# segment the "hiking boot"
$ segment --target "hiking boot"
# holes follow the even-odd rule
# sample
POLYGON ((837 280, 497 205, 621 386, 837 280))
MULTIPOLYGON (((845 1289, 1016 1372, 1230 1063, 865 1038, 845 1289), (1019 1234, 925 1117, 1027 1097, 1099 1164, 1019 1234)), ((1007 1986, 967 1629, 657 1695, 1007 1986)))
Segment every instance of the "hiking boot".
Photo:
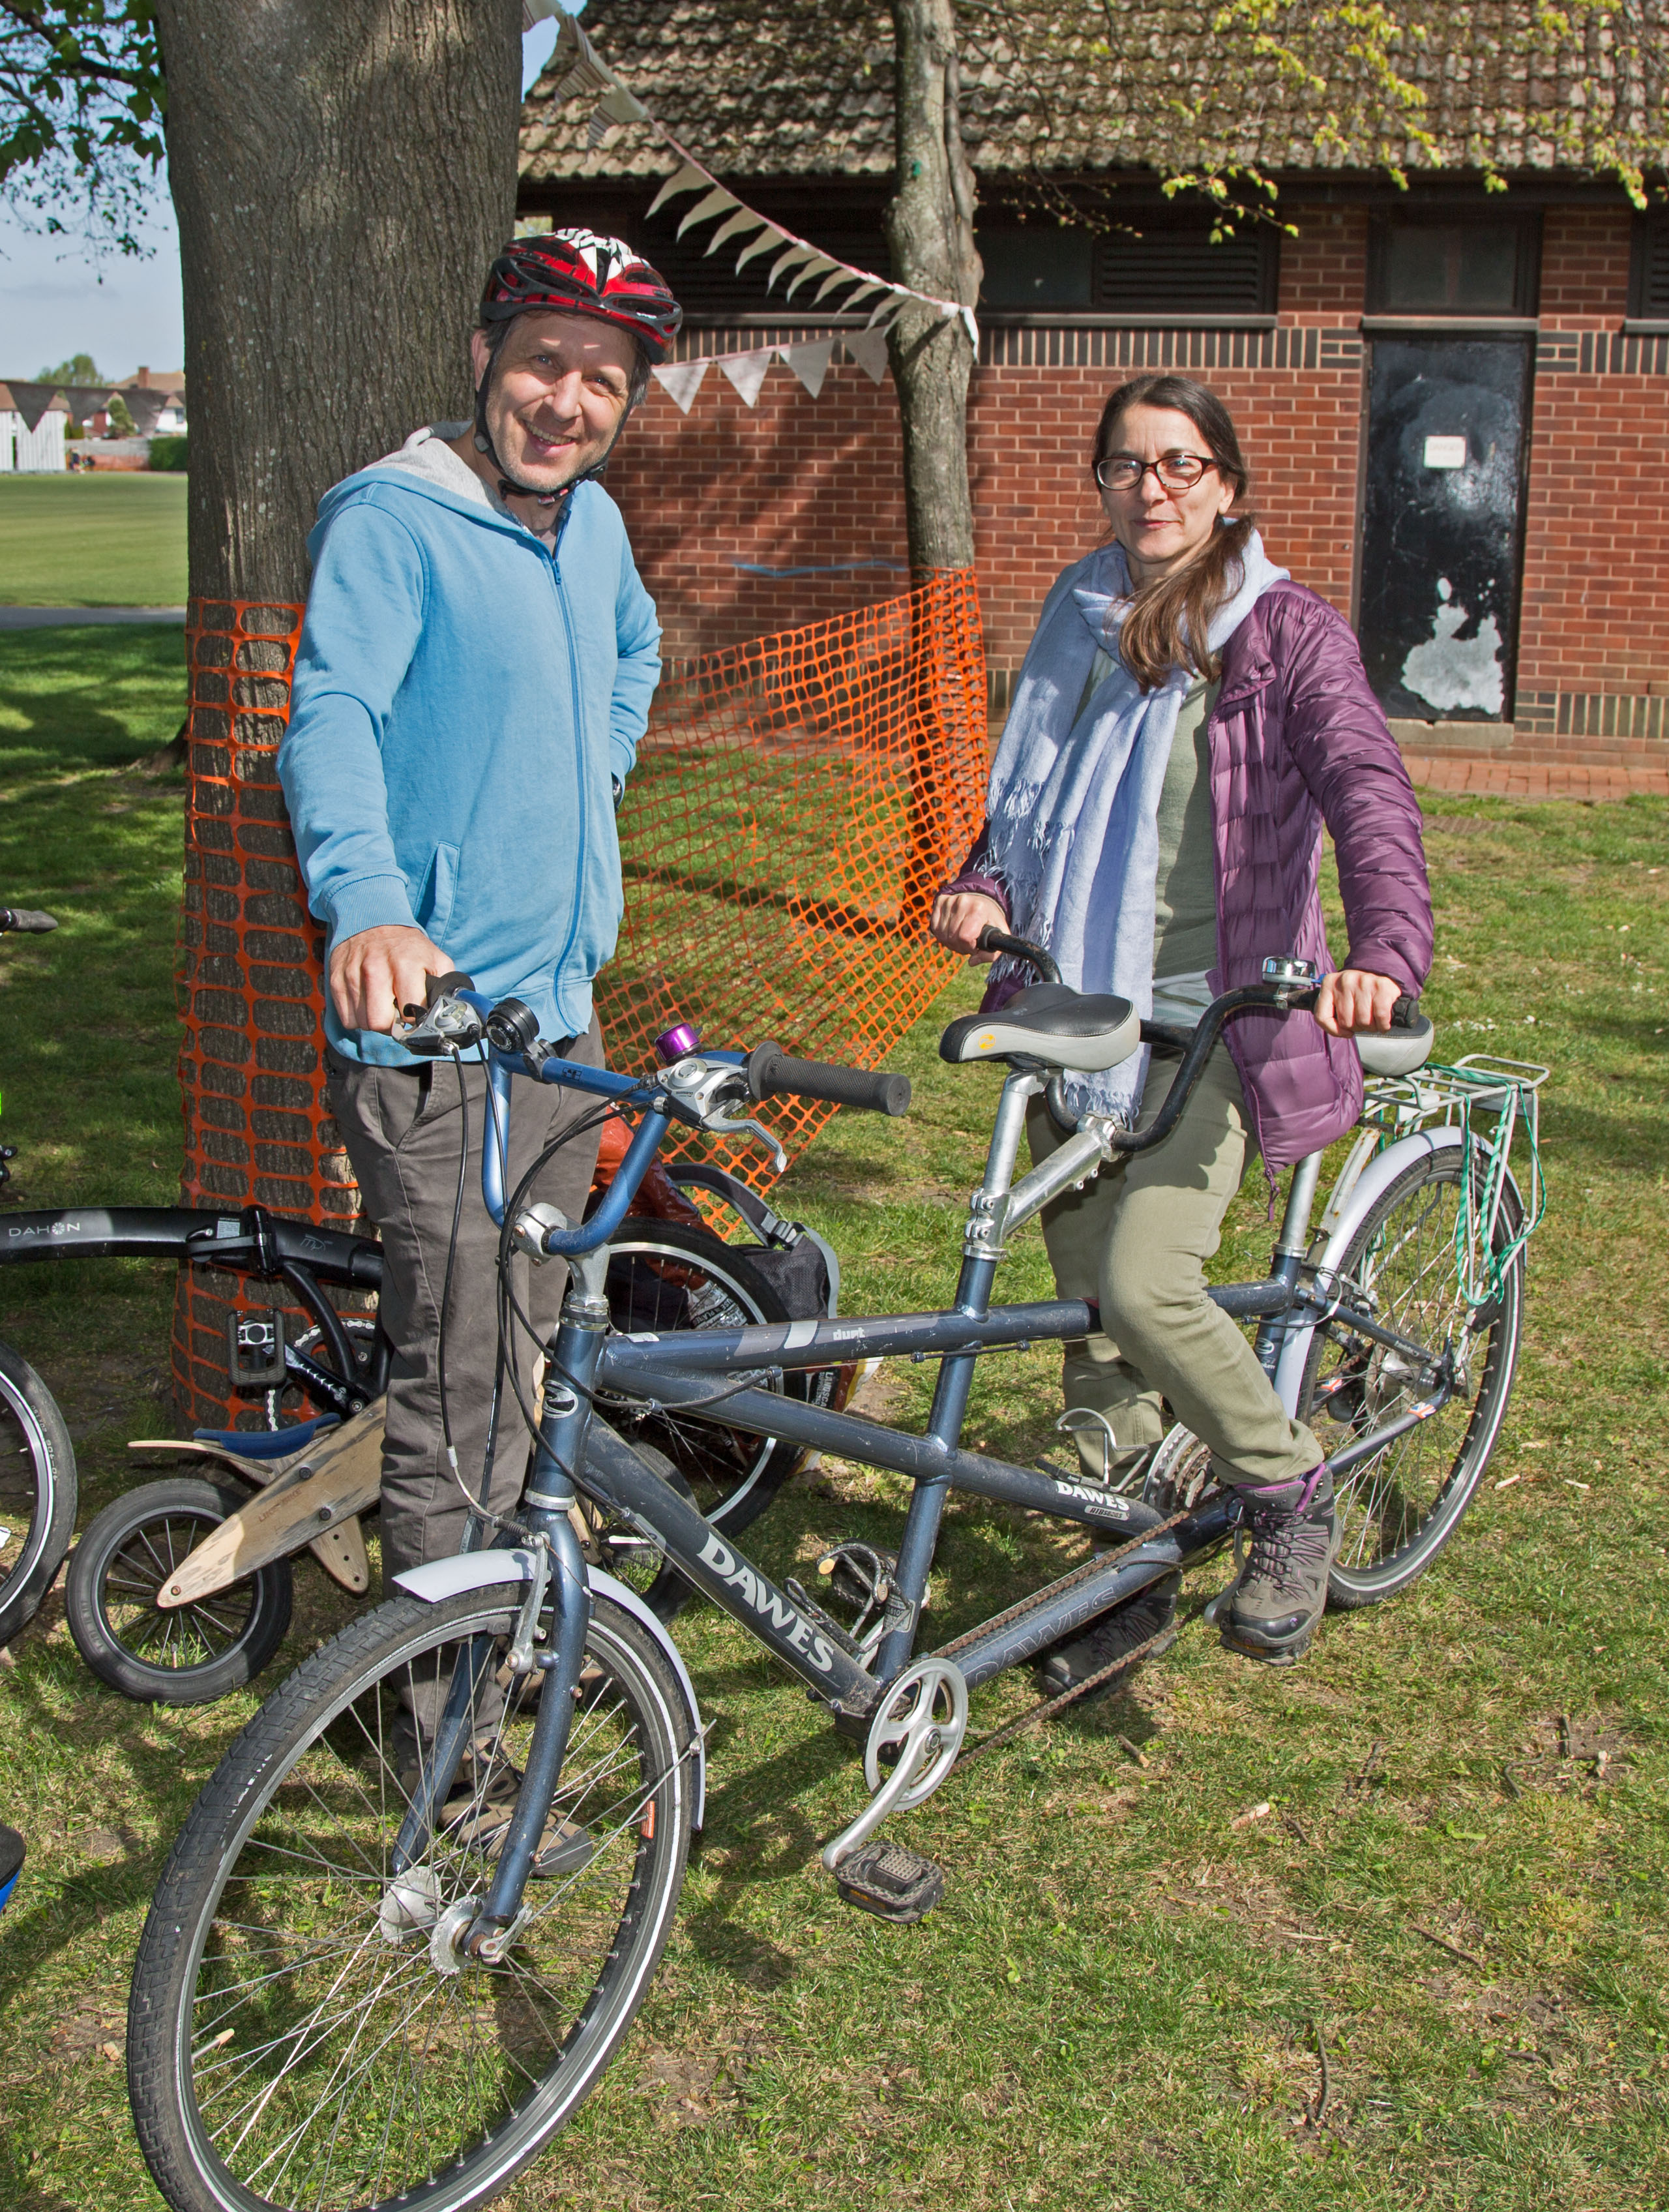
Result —
MULTIPOLYGON (((492 1761, 484 1788, 478 1789, 475 1759, 466 1757, 438 1822, 438 1840, 447 1847, 475 1850, 489 1857, 495 1855, 507 1833, 524 1778, 520 1769, 502 1757, 492 1761)), ((588 1864, 595 1850, 586 1828, 553 1814, 547 1818, 530 1869, 531 1878, 549 1879, 577 1873, 588 1864)), ((416 1791, 416 1773, 404 1779, 409 1795, 416 1791)))
MULTIPOLYGON (((1164 1636, 1167 1641, 1149 1656, 1156 1656, 1174 1639, 1174 1624, 1180 1577, 1168 1574, 1095 1619, 1075 1639, 1055 1645, 1043 1655, 1038 1664, 1039 1685, 1049 1695, 1058 1695, 1078 1686, 1153 1637, 1164 1636)), ((1107 1690, 1120 1686, 1126 1676, 1122 1674, 1109 1677, 1107 1690)))
POLYGON ((1238 1579, 1217 1606, 1224 1645, 1270 1663, 1291 1663, 1306 1651, 1326 1604, 1328 1573, 1338 1544, 1331 1477, 1324 1464, 1304 1480, 1241 1492, 1246 1504, 1241 1526, 1247 1550, 1238 1579))

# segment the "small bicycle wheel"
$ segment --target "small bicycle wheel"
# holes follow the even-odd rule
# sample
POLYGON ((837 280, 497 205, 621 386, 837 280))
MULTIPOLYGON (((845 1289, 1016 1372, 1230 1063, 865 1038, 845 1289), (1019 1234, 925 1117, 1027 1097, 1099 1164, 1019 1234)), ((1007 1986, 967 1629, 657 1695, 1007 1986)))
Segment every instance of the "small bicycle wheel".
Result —
POLYGON ((0 1343, 0 1648, 8 1644, 33 1616, 61 1565, 72 1538, 77 1507, 77 1480, 73 1449, 62 1414, 39 1375, 10 1348, 0 1343))
POLYGON ((288 1559, 274 1561, 211 1596, 174 1609, 159 1609, 157 1594, 193 1549, 249 1500, 249 1492, 198 1478, 161 1480, 126 1493, 94 1518, 76 1545, 67 1583, 66 1611, 72 1639, 89 1668, 107 1685, 135 1700, 182 1705, 210 1701, 248 1683, 272 1658, 289 1626, 293 1578, 288 1559))
MULTIPOLYGON (((1455 1226, 1466 1194, 1460 1150, 1447 1149, 1415 1161, 1382 1194, 1350 1241, 1337 1270, 1342 1286, 1355 1293, 1376 1321, 1428 1349, 1435 1361, 1451 1346, 1457 1362, 1456 1388, 1441 1408, 1342 1476, 1335 1486, 1340 1547, 1328 1583, 1331 1601, 1346 1610, 1375 1601, 1405 1589, 1428 1566, 1451 1536, 1488 1462, 1508 1402, 1520 1334, 1524 1267, 1521 1249, 1504 1266, 1499 1293, 1481 1308, 1470 1306, 1457 1280, 1455 1226)), ((1331 1455, 1410 1411, 1430 1393, 1429 1382, 1409 1357, 1355 1332, 1342 1314, 1316 1329, 1301 1384, 1298 1412, 1331 1455)), ((1522 1217, 1519 1194, 1508 1180, 1493 1233, 1497 1254, 1512 1243, 1522 1217)))
MULTIPOLYGON (((258 2212, 270 2205, 338 2212, 376 2205, 453 2212, 489 2201, 561 2129, 608 2063, 644 1996, 665 1942, 683 1881, 692 1814, 695 1717, 671 1668, 644 1626, 604 1595, 594 1596, 581 1686, 552 1814, 586 1832, 587 1862, 527 1885, 525 1917, 500 1965, 461 1963, 455 1944, 489 1885, 497 1838, 465 1808, 397 1875, 393 1856, 416 1777, 396 1740, 408 1711, 443 1705, 456 1667, 470 1666, 489 1696, 525 1590, 503 1583, 428 1605, 403 1594, 355 1621, 293 1674, 242 1732, 195 1804, 166 1866, 137 1954, 129 2021, 129 2084, 137 2134, 153 2177, 173 2212, 258 2212)), ((498 1714, 476 1692, 476 1774, 526 1768, 531 1727, 522 1679, 513 1678, 498 1714)))
MULTIPOLYGON (((611 1244, 606 1288, 616 1329, 665 1334, 683 1329, 724 1329, 792 1319, 772 1284, 749 1261, 745 1249, 729 1246, 709 1232, 678 1224, 628 1219, 611 1244)), ((649 1414, 630 1407, 607 1407, 607 1418, 631 1443, 646 1442, 665 1455, 688 1485, 703 1516, 725 1534, 739 1534, 763 1512, 799 1460, 798 1446, 663 1407, 649 1414)), ((802 1402, 824 1402, 833 1382, 830 1372, 790 1372, 766 1385, 802 1402)))

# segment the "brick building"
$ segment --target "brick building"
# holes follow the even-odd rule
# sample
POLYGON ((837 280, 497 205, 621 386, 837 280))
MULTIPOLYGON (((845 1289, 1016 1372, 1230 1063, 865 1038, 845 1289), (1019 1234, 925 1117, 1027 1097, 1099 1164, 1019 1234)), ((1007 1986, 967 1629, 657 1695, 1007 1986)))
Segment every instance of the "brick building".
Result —
MULTIPOLYGON (((1635 213, 1623 189, 1581 158, 1605 140, 1638 156, 1665 102, 1669 0, 1591 10, 1562 46, 1546 48, 1530 0, 1481 0, 1451 9, 1412 64, 1429 101, 1400 190, 1344 141, 1323 161, 1288 82, 1211 29, 1212 6, 1133 0, 1116 58, 1062 35, 1042 61, 978 48, 972 10, 963 65, 963 134, 980 181, 981 341, 968 411, 978 562, 993 708, 1003 706, 1048 582, 1101 534, 1086 451, 1107 391, 1138 367, 1182 367, 1219 391, 1241 425, 1270 551, 1356 623, 1373 681, 1406 744, 1627 763, 1669 762, 1669 217, 1635 213), (1164 200, 1154 124, 1180 98, 1190 106, 1198 163, 1252 162, 1278 180, 1281 221, 1213 242, 1200 201, 1164 200)), ((895 393, 838 346, 819 397, 776 365, 750 408, 722 374, 709 374, 687 415, 656 386, 610 476, 677 659, 892 594, 907 571, 895 393)), ((640 97, 749 204, 834 254, 884 274, 892 145, 890 16, 873 0, 590 0, 587 32, 640 97)), ((519 207, 524 216, 587 222, 630 237, 663 270, 688 308, 683 358, 861 329, 765 291, 768 254, 737 272, 708 224, 677 237, 689 199, 646 213, 671 160, 646 127, 627 125, 588 144, 586 102, 555 106, 547 79, 525 103, 519 207)))

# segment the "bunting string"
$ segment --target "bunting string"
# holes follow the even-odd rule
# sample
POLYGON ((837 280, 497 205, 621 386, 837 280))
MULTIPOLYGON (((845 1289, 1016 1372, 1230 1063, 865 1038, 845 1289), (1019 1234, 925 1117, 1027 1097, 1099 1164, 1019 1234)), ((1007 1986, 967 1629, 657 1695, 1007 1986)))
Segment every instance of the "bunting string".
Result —
MULTIPOLYGON (((564 12, 551 66, 561 72, 554 95, 558 101, 586 96, 596 101, 589 125, 589 143, 594 148, 613 125, 637 122, 648 126, 677 157, 679 166, 662 185, 648 211, 651 216, 673 200, 694 192, 701 195, 680 222, 677 236, 701 223, 718 221, 707 253, 737 240, 737 271, 759 255, 777 253, 767 278, 767 292, 785 279, 784 302, 807 283, 816 283, 813 303, 830 302, 828 313, 852 313, 871 301, 867 329, 881 336, 908 301, 929 307, 946 319, 960 319, 976 349, 979 331, 972 307, 931 295, 854 266, 818 248, 742 202, 660 122, 599 56, 576 17, 564 12)), ((825 353, 816 384, 789 354, 811 349, 768 348, 715 358, 748 405, 753 404, 769 361, 777 355, 787 361, 810 390, 818 390, 828 362, 825 353)), ((677 363, 677 368, 698 371, 689 386, 689 399, 677 402, 687 412, 708 363, 677 363)), ((555 13, 554 0, 525 0, 525 19, 555 13)), ((847 348, 878 382, 881 372, 870 368, 871 355, 847 338, 847 348)))

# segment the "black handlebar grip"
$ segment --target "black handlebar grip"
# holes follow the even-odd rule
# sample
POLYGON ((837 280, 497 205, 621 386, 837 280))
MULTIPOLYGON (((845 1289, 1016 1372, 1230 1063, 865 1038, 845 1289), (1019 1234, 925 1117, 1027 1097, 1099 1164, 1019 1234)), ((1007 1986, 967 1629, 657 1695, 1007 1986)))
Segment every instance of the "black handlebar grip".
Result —
POLYGON ((425 992, 425 1007, 432 1007, 441 995, 474 988, 473 978, 462 971, 454 969, 438 975, 431 975, 426 977, 425 992))
POLYGON ((775 1096, 798 1096, 898 1117, 907 1112, 911 1093, 910 1079, 904 1075, 804 1060, 785 1054, 773 1041, 756 1046, 747 1060, 746 1075, 750 1096, 757 1102, 775 1096))
POLYGON ((55 917, 41 910, 0 909, 0 931, 21 933, 47 933, 56 931, 58 926, 55 917))
POLYGON ((1024 961, 1035 968, 1044 981, 1059 984, 1062 980, 1058 964, 1047 951, 1023 939, 987 924, 980 933, 976 941, 976 950, 1003 953, 1024 961))
POLYGON ((1422 1019, 1417 999, 1406 994, 1399 995, 1393 1007, 1390 1017, 1390 1026, 1393 1030, 1416 1031, 1419 1029, 1422 1019))

